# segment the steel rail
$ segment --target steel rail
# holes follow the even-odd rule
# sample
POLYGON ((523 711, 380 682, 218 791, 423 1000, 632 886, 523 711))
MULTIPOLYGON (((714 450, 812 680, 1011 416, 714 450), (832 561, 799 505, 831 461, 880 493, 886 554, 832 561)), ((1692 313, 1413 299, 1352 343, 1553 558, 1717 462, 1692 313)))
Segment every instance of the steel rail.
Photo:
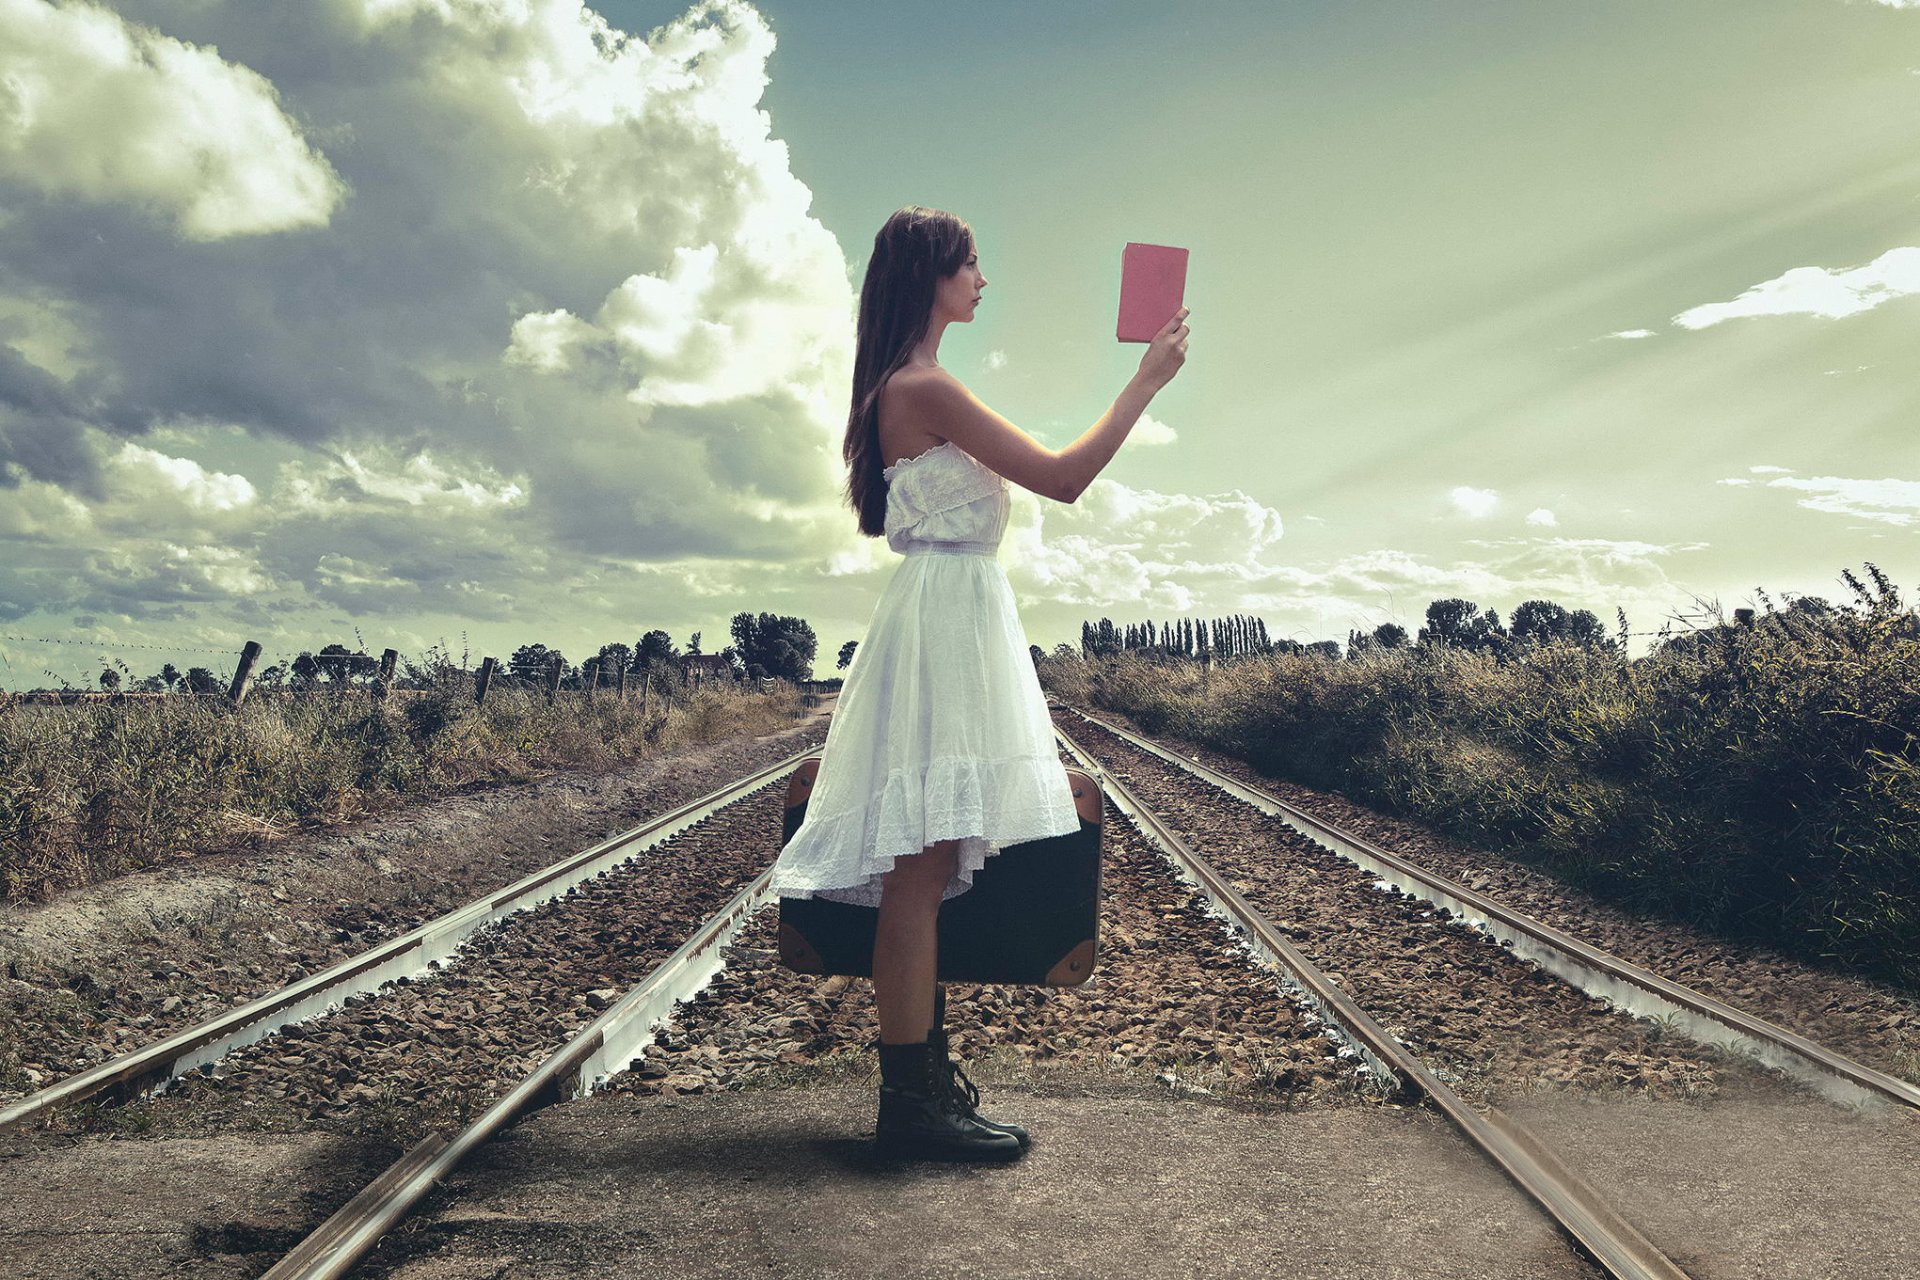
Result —
POLYGON ((1511 946, 1515 952, 1585 992, 1636 1015, 1668 1018, 1698 1042, 1724 1047, 1790 1074, 1834 1101, 1854 1107, 1891 1101, 1920 1109, 1920 1087, 1854 1060, 1793 1031, 1659 975, 1408 860, 1273 795, 1074 707, 1077 716, 1225 791, 1370 872, 1402 892, 1437 905, 1511 946))
POLYGON ((1516 1121, 1491 1108, 1483 1116, 1438 1077, 1314 965, 1209 864, 1056 725, 1060 742, 1102 785, 1108 797, 1235 929, 1275 968, 1283 968, 1311 1002, 1404 1091, 1426 1097, 1615 1280, 1686 1280, 1687 1275, 1516 1121))
POLYGON ((654 1030, 679 1001, 692 998, 723 966, 722 949, 752 915, 771 901, 772 867, 768 867, 707 921, 686 942, 625 995, 456 1135, 433 1135, 418 1144, 268 1270, 262 1280, 313 1280, 342 1276, 474 1149, 531 1111, 592 1092, 609 1075, 621 1069, 654 1039, 654 1030))
POLYGON ((110 1088, 124 1096, 150 1090, 161 1093, 174 1078, 295 1023, 322 1014, 348 996, 373 992, 392 980, 425 972, 430 964, 450 958, 471 935, 489 924, 557 897, 574 886, 627 861, 791 771, 819 749, 816 745, 531 874, 352 957, 152 1044, 77 1073, 0 1108, 0 1131, 20 1125, 58 1105, 78 1102, 110 1088))

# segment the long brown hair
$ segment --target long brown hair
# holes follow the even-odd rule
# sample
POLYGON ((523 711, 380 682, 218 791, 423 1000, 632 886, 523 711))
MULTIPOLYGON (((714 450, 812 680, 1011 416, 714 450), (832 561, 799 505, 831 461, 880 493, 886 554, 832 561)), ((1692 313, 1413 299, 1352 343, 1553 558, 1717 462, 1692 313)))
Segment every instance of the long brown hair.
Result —
POLYGON ((943 211, 911 205, 894 212, 876 235, 860 295, 851 401, 843 450, 849 469, 847 498, 859 517, 859 532, 873 537, 883 534, 887 492, 879 434, 878 395, 887 378, 903 365, 928 332, 936 283, 961 269, 973 245, 969 224, 943 211))

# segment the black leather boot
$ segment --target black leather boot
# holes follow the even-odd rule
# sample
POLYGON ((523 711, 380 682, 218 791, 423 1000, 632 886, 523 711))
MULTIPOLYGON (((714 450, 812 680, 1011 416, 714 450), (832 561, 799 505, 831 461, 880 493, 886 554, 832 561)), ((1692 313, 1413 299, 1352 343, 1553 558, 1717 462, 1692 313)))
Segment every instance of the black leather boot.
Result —
POLYGON ((1016 1139, 1023 1150, 1031 1144, 1028 1130, 1017 1124, 995 1121, 978 1113, 976 1109, 979 1099, 978 1089, 951 1058, 944 1024, 945 1006, 944 985, 936 983, 933 1026, 928 1037, 928 1044, 945 1079, 945 1086, 956 1107, 983 1126, 1010 1134, 1016 1139))
POLYGON ((906 1045, 878 1044, 882 1071, 875 1145, 885 1153, 925 1158, 1002 1160, 1018 1157, 1024 1149, 1014 1136, 979 1123, 957 1105, 927 1041, 906 1045))

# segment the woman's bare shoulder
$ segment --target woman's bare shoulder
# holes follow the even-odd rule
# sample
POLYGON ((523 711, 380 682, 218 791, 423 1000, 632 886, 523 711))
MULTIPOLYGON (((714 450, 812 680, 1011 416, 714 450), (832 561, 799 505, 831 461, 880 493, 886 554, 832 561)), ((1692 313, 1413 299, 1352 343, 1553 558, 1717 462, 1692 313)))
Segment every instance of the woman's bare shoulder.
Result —
POLYGON ((893 444, 894 449, 882 451, 908 457, 945 442, 945 437, 924 426, 925 411, 930 405, 930 397, 939 395, 939 379, 946 378, 954 388, 959 385, 945 369, 937 366, 905 365, 891 374, 881 387, 878 406, 883 440, 893 444))

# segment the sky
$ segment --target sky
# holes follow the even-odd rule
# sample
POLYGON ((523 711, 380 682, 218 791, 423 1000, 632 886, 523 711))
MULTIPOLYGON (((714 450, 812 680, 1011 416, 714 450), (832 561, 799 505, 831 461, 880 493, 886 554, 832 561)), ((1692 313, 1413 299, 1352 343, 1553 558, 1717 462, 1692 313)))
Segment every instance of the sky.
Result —
POLYGON ((0 0, 0 687, 95 683, 104 661, 229 670, 249 638, 274 662, 329 644, 501 656, 538 641, 578 659, 657 627, 716 652, 740 610, 803 616, 818 635, 817 675, 862 631, 897 556, 859 534, 841 493, 856 300, 875 231, 904 204, 950 209, 974 227, 987 288, 974 321, 948 327, 938 358, 990 406, 1054 448, 1092 427, 1127 383, 1143 348, 1114 340, 1121 246, 1134 239, 1190 249, 1188 360, 1099 479, 1071 506, 1018 491, 1002 554, 1030 641, 1077 644, 1080 622, 1258 614, 1274 636, 1335 640, 1390 620, 1416 630, 1429 600, 1461 595, 1503 614, 1535 597, 1629 621, 1641 652, 1662 625, 1799 593, 1846 600, 1840 572, 1873 561, 1910 593, 1920 586, 1920 376, 1911 357, 1920 305, 1920 3, 1888 0, 1560 0, 944 3, 915 0, 599 0, 0 0))

